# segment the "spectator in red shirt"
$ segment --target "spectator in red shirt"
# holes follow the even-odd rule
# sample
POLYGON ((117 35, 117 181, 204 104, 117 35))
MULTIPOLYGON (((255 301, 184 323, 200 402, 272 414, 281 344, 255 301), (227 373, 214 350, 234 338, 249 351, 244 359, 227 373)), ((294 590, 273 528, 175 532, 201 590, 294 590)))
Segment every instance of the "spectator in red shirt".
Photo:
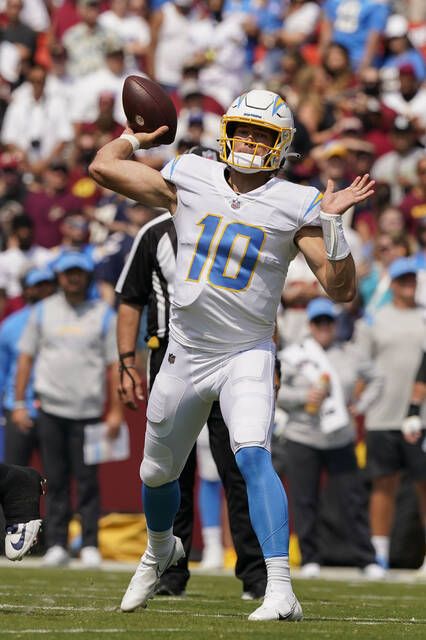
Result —
POLYGON ((81 133, 88 133, 93 135, 96 148, 99 148, 115 138, 119 137, 125 128, 114 119, 114 105, 116 98, 113 92, 105 91, 100 94, 98 103, 99 105, 99 113, 97 119, 93 122, 82 123, 81 128, 81 133))
POLYGON ((69 28, 80 22, 81 18, 80 14, 77 8, 77 0, 64 0, 61 6, 52 8, 52 36, 55 41, 61 42, 64 34, 69 28))
POLYGON ((36 244, 50 249, 62 242, 61 224, 65 215, 71 211, 82 207, 82 200, 71 193, 69 186, 69 172, 66 164, 62 161, 57 160, 52 162, 43 174, 43 180, 41 188, 34 189, 28 193, 24 203, 25 210, 34 222, 34 239, 36 244))

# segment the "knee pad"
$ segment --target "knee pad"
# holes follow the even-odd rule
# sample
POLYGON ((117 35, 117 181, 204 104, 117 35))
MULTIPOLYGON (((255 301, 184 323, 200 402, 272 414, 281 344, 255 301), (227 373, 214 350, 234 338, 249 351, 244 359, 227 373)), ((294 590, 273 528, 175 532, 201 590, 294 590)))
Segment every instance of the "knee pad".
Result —
POLYGON ((242 446, 269 447, 271 430, 274 408, 274 403, 272 377, 272 369, 273 361, 271 352, 265 351, 253 353, 248 352, 240 356, 231 376, 231 394, 233 403, 231 413, 230 435, 233 441, 234 450, 242 446))
POLYGON ((149 438, 148 432, 146 436, 145 453, 140 468, 140 476, 143 483, 150 487, 157 487, 177 479, 172 477, 173 465, 173 453, 170 448, 149 438))
POLYGON ((172 432, 174 425, 174 420, 177 409, 184 394, 186 385, 184 381, 179 378, 160 372, 156 378, 148 403, 147 410, 147 420, 154 425, 155 433, 158 438, 165 438, 172 432))

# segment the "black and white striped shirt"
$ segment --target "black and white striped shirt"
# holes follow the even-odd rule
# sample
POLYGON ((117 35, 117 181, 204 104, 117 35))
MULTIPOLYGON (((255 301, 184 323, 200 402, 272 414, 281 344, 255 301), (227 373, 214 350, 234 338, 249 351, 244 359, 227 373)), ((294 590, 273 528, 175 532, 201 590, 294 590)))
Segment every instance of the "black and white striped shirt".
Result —
POLYGON ((148 333, 150 337, 155 336, 161 339, 168 339, 168 332, 170 305, 170 300, 173 294, 173 283, 176 266, 177 241, 175 228, 170 214, 167 211, 142 227, 135 238, 131 250, 116 286, 116 291, 119 295, 121 301, 140 306, 148 306, 148 333))

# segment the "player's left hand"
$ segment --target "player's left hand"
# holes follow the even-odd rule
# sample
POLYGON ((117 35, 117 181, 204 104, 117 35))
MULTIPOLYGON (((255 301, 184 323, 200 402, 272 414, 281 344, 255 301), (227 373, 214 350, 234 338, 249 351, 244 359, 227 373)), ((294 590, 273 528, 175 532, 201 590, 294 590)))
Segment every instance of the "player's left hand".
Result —
POLYGON ((330 214, 341 215, 350 207, 363 201, 374 194, 374 189, 375 181, 370 179, 369 174, 365 174, 362 177, 358 176, 355 179, 347 188, 334 192, 334 182, 330 178, 327 182, 327 187, 321 203, 321 210, 326 213, 330 214))
POLYGON ((122 421, 122 417, 121 413, 114 411, 110 411, 107 415, 105 420, 107 427, 107 434, 110 439, 114 439, 118 436, 120 428, 122 421))

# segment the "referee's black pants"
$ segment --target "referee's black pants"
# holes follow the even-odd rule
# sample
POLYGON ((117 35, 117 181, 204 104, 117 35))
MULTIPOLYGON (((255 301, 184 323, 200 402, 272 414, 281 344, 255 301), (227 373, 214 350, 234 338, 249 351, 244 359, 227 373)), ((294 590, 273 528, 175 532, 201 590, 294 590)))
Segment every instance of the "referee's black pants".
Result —
POLYGON ((47 534, 47 548, 58 544, 66 549, 68 537, 68 527, 72 514, 70 489, 71 477, 75 477, 77 485, 77 512, 81 515, 82 535, 82 546, 97 546, 98 540, 98 522, 100 511, 100 502, 97 472, 97 465, 85 465, 83 456, 84 430, 85 425, 98 422, 100 419, 84 420, 73 420, 53 415, 40 410, 38 419, 41 450, 45 474, 48 484, 48 491, 46 496, 47 534))
MULTIPOLYGON (((266 567, 258 541, 250 522, 246 486, 243 478, 238 468, 230 445, 229 434, 221 414, 219 402, 214 402, 207 422, 209 433, 211 451, 223 485, 227 501, 231 533, 237 556, 235 574, 243 583, 244 592, 266 587, 266 567)), ((175 589, 184 590, 189 577, 188 562, 192 542, 194 507, 194 494, 196 459, 196 445, 194 445, 179 479, 181 494, 181 505, 174 522, 174 534, 181 538, 185 550, 186 556, 164 573, 162 580, 169 581, 175 589)), ((159 349, 151 351, 149 371, 151 389, 167 349, 167 341, 161 341, 159 349)))

